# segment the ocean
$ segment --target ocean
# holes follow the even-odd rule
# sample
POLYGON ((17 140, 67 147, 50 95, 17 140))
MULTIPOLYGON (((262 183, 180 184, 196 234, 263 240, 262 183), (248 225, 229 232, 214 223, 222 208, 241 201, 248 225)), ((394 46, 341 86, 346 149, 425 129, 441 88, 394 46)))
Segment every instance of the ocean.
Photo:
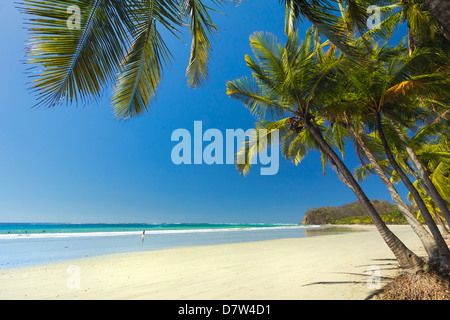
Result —
POLYGON ((288 238, 296 238, 333 232, 322 226, 310 226, 290 224, 220 224, 198 223, 162 224, 67 224, 45 223, 0 223, 0 269, 15 268, 57 262, 80 258, 107 254, 164 249, 183 246, 211 245, 288 238))

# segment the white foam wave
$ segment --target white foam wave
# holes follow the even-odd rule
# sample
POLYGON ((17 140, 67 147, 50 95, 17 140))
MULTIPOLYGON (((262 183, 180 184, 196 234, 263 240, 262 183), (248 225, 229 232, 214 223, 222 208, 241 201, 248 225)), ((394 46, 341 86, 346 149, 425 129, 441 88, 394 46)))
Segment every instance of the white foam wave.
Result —
MULTIPOLYGON (((0 234, 0 240, 9 239, 34 239, 57 238, 87 237, 96 237, 119 236, 141 236, 143 231, 110 231, 108 232, 98 232, 58 233, 44 233, 10 234, 0 234)), ((158 230, 145 230, 145 235, 177 234, 192 233, 222 232, 256 231, 278 230, 287 229, 308 229, 320 227, 320 226, 313 225, 303 226, 298 225, 294 226, 287 226, 265 227, 255 227, 233 228, 216 228, 194 229, 180 229, 158 230)))

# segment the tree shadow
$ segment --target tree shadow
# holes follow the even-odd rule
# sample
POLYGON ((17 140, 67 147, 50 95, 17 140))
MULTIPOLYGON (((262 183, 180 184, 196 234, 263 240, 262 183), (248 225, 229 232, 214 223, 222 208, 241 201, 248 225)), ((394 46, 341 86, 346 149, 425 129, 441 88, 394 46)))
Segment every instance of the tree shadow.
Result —
MULTIPOLYGON (((357 276, 364 279, 363 280, 341 281, 323 281, 313 282, 302 285, 303 287, 305 286, 322 285, 328 285, 351 284, 367 284, 367 278, 372 277, 374 275, 367 273, 344 272, 335 272, 333 273, 340 274, 344 274, 356 276, 357 276)), ((373 299, 379 294, 383 291, 382 290, 381 288, 379 289, 375 289, 371 291, 369 295, 364 298, 364 300, 369 300, 373 299)), ((380 281, 387 282, 392 280, 392 278, 390 277, 383 276, 379 276, 380 281)), ((399 268, 394 268, 397 269, 399 268)))
MULTIPOLYGON (((360 278, 356 280, 338 281, 325 281, 313 282, 302 285, 302 286, 325 285, 353 284, 367 284, 367 278, 375 276, 369 272, 370 270, 366 269, 366 272, 361 273, 359 272, 332 272, 338 274, 345 274, 355 276, 360 278)), ((370 259, 374 263, 354 266, 356 268, 360 268, 373 266, 377 266, 380 271, 390 271, 395 270, 400 271, 402 270, 398 264, 398 261, 394 258, 384 258, 380 259, 370 259)), ((373 299, 383 291, 381 287, 380 289, 373 289, 370 293, 364 300, 369 300, 373 299)), ((388 276, 382 276, 378 276, 378 277, 382 283, 386 284, 388 282, 393 280, 393 278, 388 276)))
POLYGON ((325 285, 342 284, 363 284, 366 282, 364 281, 321 281, 319 282, 314 282, 302 285, 302 287, 306 286, 319 285, 325 285))

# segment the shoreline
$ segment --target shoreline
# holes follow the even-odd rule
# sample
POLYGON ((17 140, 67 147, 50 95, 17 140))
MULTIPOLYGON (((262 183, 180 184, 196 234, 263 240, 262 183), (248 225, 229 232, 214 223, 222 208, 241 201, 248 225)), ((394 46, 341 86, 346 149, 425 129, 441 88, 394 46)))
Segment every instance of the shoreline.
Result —
MULTIPOLYGON (((34 299, 130 299, 175 300, 190 299, 195 300, 248 299, 289 300, 318 299, 322 300, 351 299, 357 300, 369 298, 381 286, 400 273, 394 256, 373 226, 357 225, 342 225, 352 229, 366 231, 315 236, 240 243, 180 247, 150 251, 110 254, 36 266, 0 270, 0 299, 7 300, 34 299)), ((409 226, 390 226, 391 230, 412 250, 420 256, 425 256, 421 243, 409 226)))
POLYGON ((110 231, 79 233, 65 232, 60 234, 48 233, 21 235, 15 234, 0 236, 0 270, 51 263, 90 256, 98 256, 107 254, 157 250, 179 247, 258 241, 285 238, 295 238, 307 236, 304 230, 309 229, 322 229, 327 233, 335 228, 312 226, 266 227, 250 228, 247 224, 246 228, 233 228, 223 227, 214 229, 208 228, 182 228, 178 230, 145 230, 145 237, 143 231, 118 232, 110 231))

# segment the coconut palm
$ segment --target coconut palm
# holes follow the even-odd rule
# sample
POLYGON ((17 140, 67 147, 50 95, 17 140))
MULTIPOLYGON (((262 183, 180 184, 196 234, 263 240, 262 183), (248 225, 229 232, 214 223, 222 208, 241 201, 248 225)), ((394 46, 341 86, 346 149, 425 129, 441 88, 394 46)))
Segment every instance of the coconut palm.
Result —
MULTIPOLYGON (((450 204, 450 180, 448 179, 450 164, 449 160, 450 155, 447 140, 448 123, 440 123, 440 126, 434 126, 432 137, 437 135, 437 139, 433 139, 428 136, 430 132, 430 125, 423 128, 410 139, 409 143, 420 148, 414 151, 420 163, 425 163, 428 177, 433 185, 439 193, 441 199, 444 203, 444 208, 448 208, 450 204)), ((431 194, 423 179, 417 169, 413 168, 409 162, 410 159, 408 153, 404 150, 395 149, 395 155, 398 163, 404 171, 414 177, 416 181, 412 183, 419 193, 426 205, 434 215, 436 221, 442 226, 441 213, 445 221, 445 216, 437 205, 435 201, 429 194, 431 194)), ((376 172, 383 171, 386 176, 392 175, 392 183, 398 183, 400 179, 398 175, 389 164, 389 160, 385 159, 384 153, 376 157, 380 169, 376 172)), ((355 172, 356 176, 359 180, 363 180, 369 175, 375 173, 373 162, 361 165, 355 172)), ((369 135, 370 143, 370 151, 379 149, 380 142, 378 137, 374 137, 375 132, 369 135), (374 144, 374 139, 377 140, 374 144)), ((414 202, 410 193, 408 198, 414 202)), ((405 135, 405 129, 401 132, 405 135)), ((398 126, 395 130, 398 131, 398 126)), ((399 139, 403 142, 405 140, 399 139)))
POLYGON ((435 121, 439 119, 434 119, 432 123, 424 127, 409 139, 407 154, 402 160, 409 173, 413 175, 422 190, 438 209, 448 224, 449 220, 450 189, 448 175, 450 152, 448 141, 450 134, 448 127, 450 121, 435 121), (416 169, 414 169, 409 163, 410 158, 416 169), (411 153, 413 155, 408 158, 411 153))
MULTIPOLYGON (((361 37, 357 42, 363 42, 366 47, 369 54, 371 54, 372 50, 368 39, 373 40, 375 35, 380 36, 387 39, 402 21, 407 20, 408 30, 408 44, 409 54, 411 55, 416 47, 435 47, 439 49, 439 45, 436 47, 436 38, 440 36, 436 26, 436 21, 426 9, 421 1, 410 1, 396 0, 394 4, 380 8, 385 14, 383 21, 379 28, 375 28, 364 35, 362 28, 357 23, 361 23, 360 18, 365 18, 360 11, 354 9, 351 2, 348 3, 346 10, 342 9, 341 0, 338 0, 341 10, 341 22, 350 33, 354 25, 358 25, 358 30, 361 37)), ((427 173, 410 144, 409 144, 405 135, 400 129, 396 123, 391 120, 391 124, 395 127, 411 160, 419 171, 428 191, 450 224, 450 210, 429 178, 427 173)), ((421 71, 417 65, 414 72, 420 75, 421 71)))
POLYGON ((208 5, 219 6, 224 0, 73 0, 69 3, 65 0, 31 0, 20 3, 20 8, 27 16, 30 33, 27 50, 27 61, 32 67, 34 79, 31 88, 38 93, 38 104, 51 107, 64 102, 87 102, 92 98, 97 99, 105 88, 114 82, 112 102, 115 116, 122 119, 132 118, 146 111, 150 103, 154 100, 165 66, 170 63, 172 56, 161 34, 167 31, 177 37, 182 28, 187 27, 192 35, 191 51, 186 73, 188 85, 192 87, 200 86, 207 77, 208 71, 207 67, 211 48, 210 39, 218 29, 212 21, 210 14, 214 9, 208 5))
MULTIPOLYGON (((437 190, 443 188, 443 187, 439 180, 432 179, 432 173, 435 169, 433 164, 441 158, 448 158, 450 154, 445 148, 447 145, 445 140, 440 146, 436 145, 427 139, 427 135, 423 133, 428 131, 429 127, 425 127, 412 137, 409 139, 405 130, 401 130, 397 124, 392 122, 393 127, 399 132, 399 136, 403 143, 406 154, 401 160, 405 166, 406 169, 421 185, 424 190, 437 206, 447 222, 448 224, 450 221, 450 213, 449 206, 442 194, 437 190), (424 158, 425 163, 429 162, 431 166, 430 171, 426 169, 427 166, 423 164, 420 158, 424 158), (434 154, 434 159, 427 159, 426 156, 430 156, 434 154), (416 169, 412 168, 409 162, 410 159, 416 169), (419 156, 422 151, 426 155, 424 157, 419 156), (443 150, 441 146, 445 146, 443 150)), ((438 134, 443 138, 442 131, 438 134)), ((446 126, 448 125, 445 121, 442 125, 446 126)))
POLYGON ((368 159, 371 165, 371 169, 377 174, 390 193, 392 200, 395 202, 409 224, 422 242, 432 264, 433 263, 439 260, 439 252, 436 243, 430 234, 422 225, 411 211, 407 204, 404 202, 385 170, 379 162, 379 158, 372 149, 380 151, 379 145, 373 149, 373 143, 370 143, 370 137, 364 136, 364 130, 358 121, 346 121, 340 116, 340 122, 343 123, 350 133, 355 143, 356 150, 363 153, 360 158, 364 157, 368 159))
MULTIPOLYGON (((412 136, 408 143, 414 146, 416 155, 420 163, 424 163, 424 167, 430 180, 440 194, 440 198, 445 202, 446 209, 450 204, 450 192, 447 167, 450 163, 450 155, 448 143, 448 137, 446 131, 448 131, 448 120, 439 126, 434 128, 432 136, 424 137, 425 133, 429 127, 424 128, 412 136)), ((433 198, 429 194, 429 190, 418 170, 409 163, 410 159, 408 153, 404 150, 399 150, 397 147, 394 151, 397 162, 404 171, 416 179, 415 185, 419 185, 421 189, 421 195, 424 194, 436 205, 433 198)), ((389 164, 389 160, 385 159, 384 152, 381 156, 377 156, 379 164, 383 171, 388 175, 392 174, 393 183, 398 183, 400 179, 399 177, 389 164)), ((374 173, 374 168, 372 164, 362 164, 355 172, 358 179, 363 180, 369 175, 374 173)), ((371 140, 370 149, 379 149, 380 142, 378 137, 374 132, 366 136, 371 140)), ((406 130, 402 130, 402 134, 406 134, 406 130)), ((403 138, 398 140, 404 142, 403 138)))
POLYGON ((398 137, 398 132, 392 126, 390 121, 404 123, 406 119, 416 118, 420 110, 414 101, 417 97, 429 95, 434 96, 445 96, 448 92, 450 83, 445 74, 438 72, 433 72, 425 74, 418 73, 417 70, 433 69, 442 56, 434 50, 422 49, 416 50, 409 56, 405 46, 399 46, 392 50, 385 45, 379 50, 375 50, 377 63, 355 72, 349 79, 352 87, 351 91, 360 97, 354 100, 355 106, 354 111, 367 116, 365 121, 375 127, 390 164, 410 192, 418 206, 437 244, 443 264, 447 266, 450 261, 450 253, 431 215, 416 189, 396 160, 391 148, 391 140, 398 137), (389 134, 384 133, 389 128, 389 134))
POLYGON ((250 38, 250 43, 255 59, 249 56, 245 57, 247 65, 252 70, 252 78, 246 77, 227 83, 227 95, 240 101, 258 118, 257 129, 257 134, 239 153, 236 160, 238 169, 245 173, 248 172, 253 155, 267 147, 267 142, 275 130, 279 131, 283 154, 298 164, 310 149, 319 149, 325 160, 338 170, 338 174, 353 191, 372 219, 379 232, 402 266, 408 269, 417 270, 425 267, 424 261, 408 249, 386 226, 352 174, 338 155, 330 143, 333 139, 324 137, 325 123, 319 113, 325 102, 334 96, 344 70, 351 66, 352 61, 338 58, 334 47, 326 53, 321 49, 316 49, 311 30, 307 32, 305 40, 300 45, 295 31, 290 33, 285 46, 278 45, 277 39, 272 34, 254 33, 250 38))
MULTIPOLYGON (((436 141, 422 145, 421 149, 418 153, 421 162, 426 163, 427 175, 440 194, 440 198, 448 209, 450 205, 450 161, 448 160, 450 157, 448 142, 448 124, 444 127, 440 127, 443 129, 436 141)), ((408 159, 403 159, 403 162, 408 171, 417 179, 413 184, 419 193, 440 227, 443 235, 448 241, 450 238, 450 234, 443 220, 445 220, 445 214, 441 211, 441 207, 436 205, 436 201, 430 195, 430 191, 423 179, 408 162, 408 159)), ((409 194, 410 201, 415 202, 410 193, 409 194)), ((419 133, 414 136, 417 137, 419 133)))
POLYGON ((388 1, 370 0, 337 0, 329 1, 291 0, 282 0, 291 11, 287 16, 292 20, 289 25, 294 25, 304 17, 320 29, 320 32, 338 47, 344 53, 362 62, 360 52, 352 36, 358 33, 362 37, 358 40, 365 42, 374 38, 383 38, 390 37, 395 30, 407 20, 408 42, 411 53, 415 46, 438 46, 448 48, 450 37, 450 26, 448 20, 450 16, 450 5, 440 0, 394 0, 388 1), (367 23, 369 17, 368 7, 375 4, 381 12, 381 23, 378 27, 368 30, 367 23), (322 11, 321 15, 315 11, 322 11))

